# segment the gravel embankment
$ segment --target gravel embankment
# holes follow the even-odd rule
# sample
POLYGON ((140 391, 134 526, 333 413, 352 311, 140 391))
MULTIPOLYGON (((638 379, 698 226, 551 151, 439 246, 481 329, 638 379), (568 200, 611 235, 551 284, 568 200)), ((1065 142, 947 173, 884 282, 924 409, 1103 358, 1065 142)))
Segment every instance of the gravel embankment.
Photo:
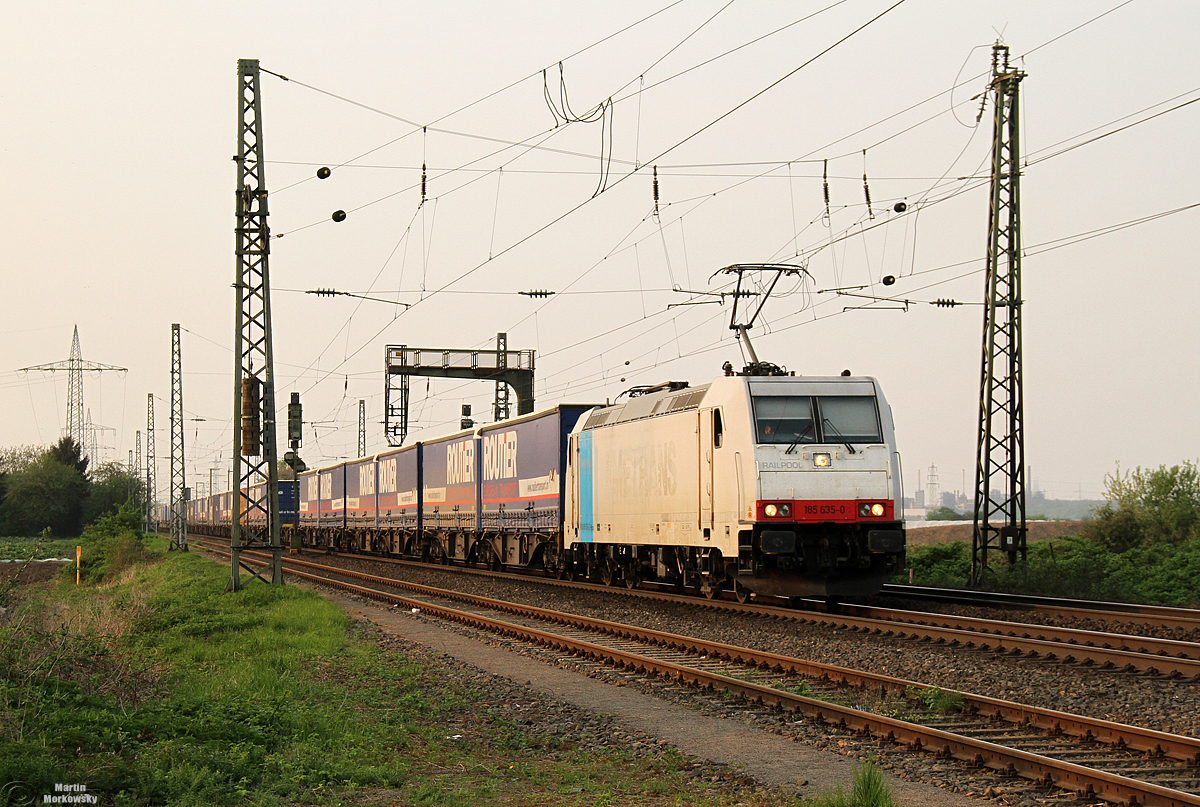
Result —
MULTIPOLYGON (((579 592, 555 587, 403 566, 396 573, 413 582, 454 587, 462 591, 731 644, 908 679, 928 685, 971 692, 1055 710, 1081 714, 1195 737, 1200 735, 1200 683, 1185 682, 1025 658, 1017 658, 828 628, 711 611, 702 608, 659 603, 625 596, 620 592, 579 592)), ((341 560, 354 564, 370 562, 349 558, 341 560)))

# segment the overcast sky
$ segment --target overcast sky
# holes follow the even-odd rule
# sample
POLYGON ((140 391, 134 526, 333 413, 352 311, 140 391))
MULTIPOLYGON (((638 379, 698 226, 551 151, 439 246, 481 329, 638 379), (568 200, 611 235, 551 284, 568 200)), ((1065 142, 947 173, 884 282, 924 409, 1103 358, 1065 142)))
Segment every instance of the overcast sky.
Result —
MULTIPOLYGON (((383 450, 384 345, 488 349, 503 330, 510 348, 537 351, 537 405, 611 400, 630 386, 674 379, 700 383, 745 360, 729 328, 730 307, 712 302, 729 281, 715 272, 732 263, 789 261, 807 267, 811 280, 781 283, 750 334, 759 357, 808 376, 851 372, 880 379, 894 413, 908 495, 935 464, 944 490, 974 486, 992 106, 983 104, 993 44, 1001 38, 1022 71, 1022 208, 1026 453, 1034 487, 1056 498, 1096 498, 1115 469, 1177 463, 1200 456, 1198 394, 1200 163, 1200 5, 1193 2, 936 2, 932 0, 567 2, 49 2, 3 5, 0 59, 0 216, 4 230, 0 446, 52 443, 65 423, 67 375, 17 372, 18 368, 66 360, 77 324, 84 358, 129 370, 85 377, 85 399, 107 459, 127 459, 154 393, 159 486, 166 491, 169 447, 171 322, 182 324, 188 484, 225 479, 231 460, 235 168, 238 58, 260 59, 262 74, 263 137, 271 215, 275 369, 280 404, 300 391, 306 419, 302 456, 312 467, 357 453, 358 400, 366 400, 369 451, 383 450), (314 288, 332 288, 391 302, 303 294, 314 288), (563 112, 583 119, 605 103, 601 121, 563 123, 563 112), (837 287, 910 303, 839 296, 837 287), (657 213, 652 194, 653 165, 661 187, 657 213), (967 303, 950 309, 930 304, 939 297, 967 303), (517 292, 555 290, 548 299, 517 292)), ((414 378, 411 439, 455 430, 462 403, 488 419, 494 385, 414 378)))

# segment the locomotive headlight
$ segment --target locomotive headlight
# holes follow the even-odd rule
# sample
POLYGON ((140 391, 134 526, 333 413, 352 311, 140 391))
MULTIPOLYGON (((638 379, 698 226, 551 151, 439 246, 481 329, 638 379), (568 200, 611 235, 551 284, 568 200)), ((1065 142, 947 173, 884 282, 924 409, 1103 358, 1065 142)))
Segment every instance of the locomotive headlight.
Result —
POLYGON ((765 515, 769 517, 774 517, 778 515, 778 509, 777 505, 773 504, 767 504, 764 509, 765 515))
POLYGON ((883 504, 879 503, 876 503, 871 506, 871 513, 873 516, 882 517, 885 513, 885 508, 883 504))
POLYGON ((779 515, 783 517, 788 517, 791 513, 791 509, 789 504, 784 503, 779 505, 779 515))
POLYGON ((816 467, 828 467, 831 462, 831 456, 827 453, 815 453, 813 456, 813 462, 816 467))

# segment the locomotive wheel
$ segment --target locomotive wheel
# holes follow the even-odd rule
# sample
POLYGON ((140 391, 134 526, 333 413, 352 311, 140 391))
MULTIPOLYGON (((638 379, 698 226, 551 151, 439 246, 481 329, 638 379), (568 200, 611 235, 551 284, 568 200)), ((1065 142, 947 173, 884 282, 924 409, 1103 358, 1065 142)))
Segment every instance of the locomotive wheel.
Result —
POLYGON ((752 593, 751 590, 739 582, 735 582, 734 587, 735 596, 738 602, 744 604, 748 602, 751 598, 752 593))
POLYGON ((612 563, 605 562, 598 571, 598 576, 601 583, 606 586, 613 586, 616 581, 616 570, 612 563))
POLYGON ((625 567, 622 572, 622 577, 624 584, 627 589, 633 589, 637 587, 639 582, 636 570, 632 566, 628 567, 625 567))
POLYGON ((708 581, 701 584, 701 589, 704 595, 708 599, 719 599, 723 588, 723 583, 715 581, 708 581))

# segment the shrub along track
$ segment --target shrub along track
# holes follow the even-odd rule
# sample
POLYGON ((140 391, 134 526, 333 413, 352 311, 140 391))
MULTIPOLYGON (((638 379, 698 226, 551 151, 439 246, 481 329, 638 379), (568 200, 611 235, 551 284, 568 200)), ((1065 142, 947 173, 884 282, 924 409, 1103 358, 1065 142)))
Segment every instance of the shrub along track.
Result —
POLYGON ((964 693, 947 693, 916 682, 810 662, 769 653, 409 583, 288 558, 289 574, 376 600, 393 603, 509 637, 629 670, 640 675, 652 674, 700 688, 728 692, 756 708, 804 715, 807 719, 884 742, 1024 778, 1039 788, 1060 787, 1086 798, 1126 804, 1167 805, 1200 805, 1200 740, 964 693), (951 703, 962 712, 949 716, 918 706, 922 701, 928 706, 951 703), (394 594, 387 589, 405 588, 409 595, 394 594), (906 720, 878 712, 902 713, 906 720))

